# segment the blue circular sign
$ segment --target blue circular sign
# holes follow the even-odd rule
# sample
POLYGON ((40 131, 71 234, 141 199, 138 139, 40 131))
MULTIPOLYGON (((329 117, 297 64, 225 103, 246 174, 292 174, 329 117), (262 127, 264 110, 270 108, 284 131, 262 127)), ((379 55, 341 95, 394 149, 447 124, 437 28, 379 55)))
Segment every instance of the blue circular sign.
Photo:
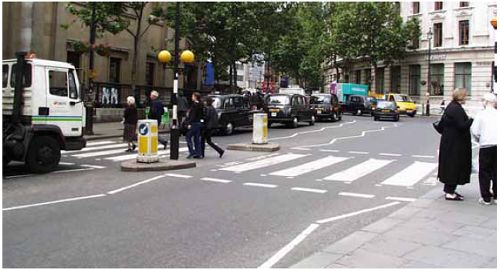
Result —
POLYGON ((142 123, 141 125, 140 123, 139 130, 140 135, 144 135, 143 136, 147 134, 148 134, 148 125, 144 123, 142 123))

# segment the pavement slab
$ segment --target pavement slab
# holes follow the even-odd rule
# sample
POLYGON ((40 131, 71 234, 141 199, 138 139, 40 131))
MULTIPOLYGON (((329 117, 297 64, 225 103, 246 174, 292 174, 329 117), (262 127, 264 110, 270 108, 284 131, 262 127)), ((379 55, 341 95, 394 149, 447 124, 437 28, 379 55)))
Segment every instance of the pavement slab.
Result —
POLYGON ((399 239, 411 241, 422 244, 427 245, 440 245, 450 241, 454 239, 453 235, 446 233, 436 231, 432 229, 426 229, 422 228, 416 229, 413 227, 408 227, 410 226, 404 227, 400 226, 384 234, 387 237, 397 238, 399 239))
POLYGON ((327 267, 333 263, 338 259, 344 255, 342 254, 337 254, 321 252, 319 252, 314 254, 306 259, 292 266, 291 268, 323 268, 327 267))
POLYGON ((419 213, 422 209, 417 207, 407 206, 396 211, 390 215, 389 216, 390 218, 401 219, 405 220, 406 219, 410 218, 419 213))
POLYGON ((384 237, 378 237, 360 247, 363 249, 371 252, 378 253, 400 257, 418 248, 422 247, 422 245, 414 242, 399 239, 384 237))
POLYGON ((403 222, 403 220, 391 218, 384 218, 363 228, 362 230, 365 231, 376 233, 382 233, 387 231, 393 228, 399 224, 403 222))
POLYGON ((466 236, 470 238, 481 239, 489 239, 493 238, 496 239, 497 235, 495 230, 481 227, 477 226, 471 226, 467 225, 460 228, 453 232, 451 233, 458 236, 466 236))
POLYGON ((344 254, 353 251, 361 246, 365 243, 379 235, 375 233, 360 231, 358 231, 340 240, 324 249, 325 252, 332 253, 340 253, 344 254))
POLYGON ((469 252, 465 252, 444 248, 432 246, 424 246, 404 256, 404 258, 418 261, 435 265, 442 267, 463 268, 468 268, 477 267, 485 264, 489 262, 493 258, 477 255, 472 254, 469 252))
POLYGON ((497 248, 496 233, 494 236, 489 238, 483 239, 476 239, 468 237, 460 237, 453 241, 442 246, 442 247, 452 249, 473 253, 484 256, 493 257, 497 256, 497 248))
POLYGON ((391 256, 375 252, 368 251, 364 249, 359 249, 345 256, 336 261, 336 262, 351 268, 394 268, 399 267, 407 262, 406 260, 399 257, 391 256))

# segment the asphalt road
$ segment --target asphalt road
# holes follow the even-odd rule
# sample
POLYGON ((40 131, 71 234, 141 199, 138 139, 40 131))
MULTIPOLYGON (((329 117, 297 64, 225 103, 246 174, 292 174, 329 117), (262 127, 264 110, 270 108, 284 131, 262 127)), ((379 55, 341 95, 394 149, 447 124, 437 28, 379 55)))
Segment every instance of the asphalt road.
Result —
MULTIPOLYGON (((86 151, 64 153, 63 163, 56 172, 44 175, 31 175, 24 173, 23 165, 15 164, 4 169, 3 192, 3 267, 179 267, 206 268, 210 267, 255 268, 276 257, 273 267, 288 267, 326 246, 363 227, 388 215, 434 187, 437 162, 438 135, 431 126, 434 118, 402 117, 400 122, 375 122, 369 117, 344 116, 342 121, 334 123, 318 123, 314 126, 303 125, 295 130, 277 126, 270 129, 270 141, 281 144, 281 151, 274 153, 262 153, 227 151, 221 160, 214 151, 207 152, 205 160, 197 161, 197 168, 170 172, 125 173, 119 170, 120 157, 127 153, 112 150, 122 149, 118 139, 96 142, 86 151), (279 252, 312 224, 320 225, 293 248, 284 252, 279 252), (340 217, 330 222, 319 222, 332 217, 340 217), (380 205, 386 208, 369 210, 380 205), (357 215, 343 216, 357 211, 357 215)), ((215 137, 215 141, 224 146, 230 143, 250 142, 252 133, 246 129, 231 136, 215 137)))

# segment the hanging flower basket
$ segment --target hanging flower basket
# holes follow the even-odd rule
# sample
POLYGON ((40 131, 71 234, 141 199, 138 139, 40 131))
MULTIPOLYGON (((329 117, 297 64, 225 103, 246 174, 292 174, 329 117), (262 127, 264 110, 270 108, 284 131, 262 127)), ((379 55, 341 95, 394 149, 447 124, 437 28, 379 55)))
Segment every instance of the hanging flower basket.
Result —
POLYGON ((109 45, 105 44, 99 44, 99 45, 95 47, 95 51, 98 55, 107 57, 108 56, 110 55, 111 51, 111 47, 109 45))
POLYGON ((79 41, 68 41, 68 44, 71 49, 76 53, 79 54, 83 54, 88 52, 90 47, 88 43, 86 43, 79 41))

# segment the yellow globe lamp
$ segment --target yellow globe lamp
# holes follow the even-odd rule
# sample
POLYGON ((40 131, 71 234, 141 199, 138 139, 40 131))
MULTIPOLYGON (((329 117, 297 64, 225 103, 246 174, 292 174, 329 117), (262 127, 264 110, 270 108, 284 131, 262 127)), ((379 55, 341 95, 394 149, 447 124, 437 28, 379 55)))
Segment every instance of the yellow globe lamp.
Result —
POLYGON ((181 53, 180 58, 180 60, 184 63, 190 63, 194 62, 195 58, 194 54, 189 50, 185 50, 181 53))
POLYGON ((497 29, 497 19, 495 16, 493 19, 492 18, 490 22, 491 24, 494 28, 495 29, 497 29))
POLYGON ((162 63, 164 64, 170 62, 170 61, 172 57, 169 51, 165 50, 163 50, 158 53, 158 60, 162 63))

